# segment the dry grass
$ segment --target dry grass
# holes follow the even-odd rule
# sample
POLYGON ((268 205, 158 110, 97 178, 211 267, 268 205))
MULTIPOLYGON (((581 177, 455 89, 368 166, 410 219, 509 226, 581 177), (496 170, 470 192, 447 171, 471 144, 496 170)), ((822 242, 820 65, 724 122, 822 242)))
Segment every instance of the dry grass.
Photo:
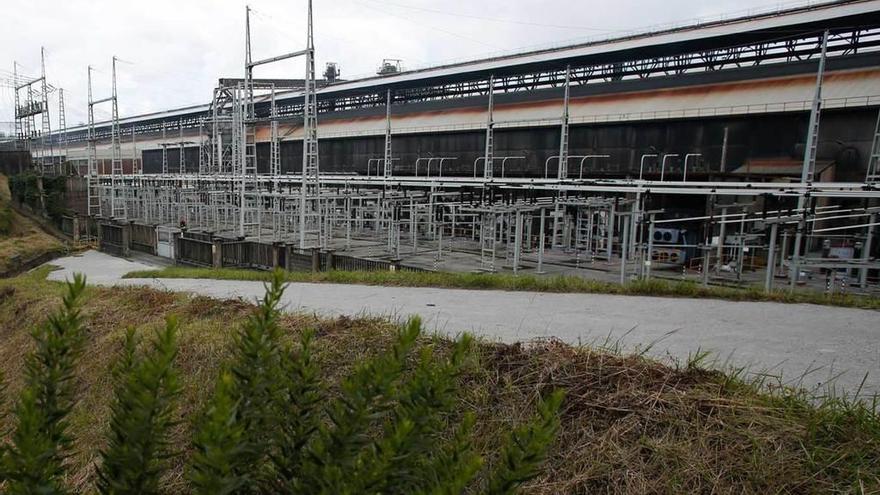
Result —
MULTIPOLYGON (((557 386, 567 391, 561 432, 544 473, 530 484, 526 493, 877 493, 880 489, 880 424, 876 412, 863 404, 837 400, 813 401, 799 392, 781 389, 771 393, 737 376, 701 368, 699 356, 679 366, 669 366, 618 351, 571 347, 551 340, 521 345, 508 345, 480 342, 463 378, 460 411, 473 410, 479 417, 476 445, 492 462, 504 433, 532 412, 537 396, 557 386)), ((126 325, 145 333, 159 328, 166 313, 178 314, 182 328, 178 365, 182 371, 183 397, 180 403, 181 422, 173 438, 182 452, 187 449, 191 419, 206 398, 221 363, 228 357, 231 334, 252 308, 241 300, 222 301, 142 288, 88 288, 86 308, 91 337, 88 351, 78 369, 80 398, 71 422, 79 447, 71 460, 76 491, 87 491, 108 417, 108 402, 111 389, 108 370, 121 344, 126 325)), ((58 304, 62 285, 43 280, 45 271, 0 282, 0 367, 8 378, 12 398, 20 388, 23 357, 32 346, 26 331, 58 304)), ((347 373, 355 360, 388 347, 395 327, 386 320, 374 318, 344 318, 320 319, 304 314, 289 314, 282 319, 287 337, 293 339, 304 327, 318 328, 318 359, 332 382, 347 373)), ((167 480, 169 492, 186 491, 182 473, 182 455, 167 480)), ((426 336, 422 344, 448 349, 448 339, 426 336)))
POLYGON ((49 252, 62 252, 65 248, 63 243, 56 238, 42 230, 38 225, 29 219, 19 214, 9 206, 10 196, 7 177, 0 175, 0 224, 5 223, 9 227, 5 229, 0 229, 0 274, 15 267, 20 263, 25 262, 49 252))

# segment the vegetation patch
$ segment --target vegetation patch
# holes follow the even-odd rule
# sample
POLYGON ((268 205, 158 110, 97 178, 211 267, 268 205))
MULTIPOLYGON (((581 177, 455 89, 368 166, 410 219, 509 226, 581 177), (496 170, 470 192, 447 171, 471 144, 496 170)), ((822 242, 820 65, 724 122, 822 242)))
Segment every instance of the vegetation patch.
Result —
POLYGON ((9 199, 10 195, 7 178, 0 174, 0 274, 13 270, 31 260, 49 253, 64 253, 66 249, 62 242, 42 229, 33 221, 17 213, 10 205, 9 199))
MULTIPOLYGON (((285 273, 286 280, 290 282, 356 284, 405 287, 431 287, 488 290, 526 291, 556 293, 584 293, 721 299, 725 300, 812 304, 869 309, 880 309, 880 298, 875 297, 835 294, 827 295, 813 291, 799 290, 777 290, 767 293, 757 288, 743 289, 713 286, 705 287, 695 282, 654 279, 646 281, 634 281, 623 284, 586 279, 572 276, 545 276, 480 273, 381 271, 372 272, 346 271, 311 272, 290 271, 285 273)), ((243 269, 223 268, 219 269, 173 266, 162 269, 137 271, 126 274, 123 278, 182 278, 232 280, 268 281, 271 276, 270 272, 243 269)))
MULTIPOLYGON (((546 463, 524 487, 526 493, 869 493, 880 491, 880 420, 875 404, 809 396, 804 392, 750 380, 741 375, 703 369, 700 355, 673 367, 635 355, 622 355, 613 350, 569 346, 552 340, 508 345, 477 340, 456 379, 460 390, 447 419, 473 414, 472 447, 486 462, 477 484, 482 487, 502 461, 502 451, 511 430, 532 418, 542 398, 559 389, 565 392, 557 438, 550 446, 546 463)), ((235 353, 238 331, 255 309, 244 300, 220 301, 145 288, 84 288, 82 318, 88 330, 82 359, 76 365, 73 382, 77 399, 69 415, 70 434, 75 440, 66 465, 73 491, 89 491, 96 479, 102 451, 114 448, 104 439, 114 413, 115 367, 128 339, 127 326, 146 343, 166 328, 166 315, 178 315, 176 366, 180 398, 166 439, 171 456, 162 483, 167 492, 192 490, 186 466, 194 451, 191 441, 199 416, 214 395, 212 384, 235 353)), ((306 333, 314 333, 312 355, 335 397, 358 363, 381 355, 396 344, 400 327, 380 318, 320 318, 305 314, 287 314, 277 317, 281 345, 296 347, 306 333)), ((1 411, 9 411, 25 386, 24 356, 35 348, 29 331, 59 305, 65 286, 43 280, 48 268, 0 282, 0 291, 13 286, 0 303, 0 366, 7 388, 1 411)), ((422 335, 413 345, 413 358, 430 347, 437 357, 449 356, 456 344, 446 337, 422 335)), ((15 425, 8 413, 0 429, 4 433, 15 425)), ((418 358, 407 361, 407 374, 417 369, 418 358)))

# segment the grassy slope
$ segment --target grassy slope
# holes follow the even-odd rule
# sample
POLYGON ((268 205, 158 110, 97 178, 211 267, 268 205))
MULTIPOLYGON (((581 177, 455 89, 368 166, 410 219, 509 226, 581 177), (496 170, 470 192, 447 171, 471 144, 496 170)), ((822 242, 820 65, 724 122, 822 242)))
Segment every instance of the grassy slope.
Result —
POLYGON ((51 251, 61 251, 64 247, 63 243, 43 230, 31 220, 17 213, 9 207, 10 196, 7 177, 0 174, 0 215, 8 215, 11 230, 6 234, 0 233, 0 273, 12 268, 12 258, 16 256, 25 261, 51 251))
MULTIPOLYGON (((705 288, 698 284, 690 282, 675 282, 657 279, 644 282, 631 282, 624 285, 569 276, 540 277, 529 275, 435 272, 363 272, 332 271, 328 272, 287 272, 287 279, 292 282, 320 282, 413 287, 430 287, 571 293, 594 293, 657 296, 712 298, 740 301, 768 301, 786 303, 804 303, 873 309, 880 309, 880 298, 845 295, 827 295, 811 291, 789 291, 781 290, 768 294, 759 289, 741 289, 711 286, 705 288)), ((220 269, 196 268, 175 266, 157 270, 136 271, 127 274, 125 278, 200 278, 205 279, 266 281, 269 277, 269 272, 241 269, 224 268, 220 269)))
MULTIPOLYGON (((880 490, 880 420, 872 410, 832 400, 815 406, 798 394, 781 390, 769 395, 735 377, 701 369, 696 362, 675 369, 640 357, 546 342, 525 346, 482 343, 464 378, 461 408, 475 411, 479 419, 478 447, 492 459, 503 433, 531 412, 536 394, 557 386, 567 391, 562 430, 544 474, 530 485, 526 493, 746 493, 767 492, 826 493, 831 491, 880 490)), ((92 339, 78 371, 81 399, 71 419, 78 450, 70 461, 74 467, 73 482, 80 491, 88 486, 107 421, 110 390, 109 368, 122 343, 125 326, 147 333, 160 326, 166 313, 178 314, 182 322, 181 347, 178 363, 183 375, 182 422, 173 436, 181 450, 188 445, 190 419, 203 403, 221 362, 229 355, 230 336, 252 307, 240 301, 224 301, 142 288, 88 288, 85 311, 92 339)), ((0 282, 0 366, 9 381, 11 398, 21 386, 24 354, 32 347, 27 330, 59 302, 62 285, 43 280, 46 269, 0 282)), ((347 372, 355 359, 387 347, 395 327, 382 319, 318 319, 308 315, 286 315, 283 325, 291 339, 306 326, 318 327, 318 360, 334 381, 347 372)), ((185 490, 179 458, 169 481, 172 493, 185 490)), ((442 348, 448 347, 445 339, 424 339, 442 348)))

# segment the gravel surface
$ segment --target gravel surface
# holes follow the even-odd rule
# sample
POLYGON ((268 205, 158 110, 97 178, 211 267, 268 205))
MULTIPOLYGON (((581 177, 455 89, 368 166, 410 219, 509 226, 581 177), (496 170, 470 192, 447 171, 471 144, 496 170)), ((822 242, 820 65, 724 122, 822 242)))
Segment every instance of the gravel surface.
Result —
MULTIPOLYGON (((710 351, 718 366, 747 366, 752 373, 766 372, 781 376, 786 383, 800 383, 807 388, 822 386, 832 377, 837 388, 855 392, 867 371, 869 375, 861 394, 880 394, 880 312, 812 305, 589 294, 563 294, 423 288, 407 288, 352 285, 292 283, 285 292, 284 303, 287 311, 304 311, 327 315, 386 315, 397 319, 419 313, 430 329, 449 334, 466 331, 505 342, 523 341, 539 337, 554 337, 573 344, 620 344, 629 350, 650 347, 650 355, 681 360, 698 351, 710 351)), ((252 301, 264 294, 262 282, 185 279, 121 279, 129 271, 156 268, 148 262, 129 261, 92 250, 83 254, 51 261, 62 269, 51 273, 48 279, 63 280, 76 272, 86 273, 89 283, 100 285, 144 285, 162 289, 191 292, 218 298, 241 298, 252 301)))

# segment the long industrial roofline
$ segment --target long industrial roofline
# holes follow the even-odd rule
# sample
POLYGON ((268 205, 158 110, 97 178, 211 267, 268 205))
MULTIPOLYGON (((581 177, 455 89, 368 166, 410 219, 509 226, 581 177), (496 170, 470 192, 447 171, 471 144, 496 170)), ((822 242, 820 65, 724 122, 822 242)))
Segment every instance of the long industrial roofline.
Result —
MULTIPOLYGON (((319 88, 318 93, 322 94, 362 90, 370 87, 411 86, 415 82, 428 79, 461 80, 474 79, 468 75, 511 72, 530 66, 558 65, 563 69, 568 61, 635 50, 679 45, 719 38, 729 38, 754 33, 778 31, 788 35, 791 27, 815 24, 832 24, 835 20, 880 14, 880 0, 839 0, 819 3, 809 2, 798 7, 731 19, 700 23, 658 31, 650 31, 624 36, 560 47, 481 59, 401 72, 393 75, 377 76, 342 82, 319 88)), ((120 119, 120 123, 124 123, 170 117, 207 111, 211 106, 204 104, 139 115, 120 119)), ((86 125, 66 129, 69 132, 85 129, 86 125)), ((291 92, 286 98, 294 97, 302 92, 291 92)))

